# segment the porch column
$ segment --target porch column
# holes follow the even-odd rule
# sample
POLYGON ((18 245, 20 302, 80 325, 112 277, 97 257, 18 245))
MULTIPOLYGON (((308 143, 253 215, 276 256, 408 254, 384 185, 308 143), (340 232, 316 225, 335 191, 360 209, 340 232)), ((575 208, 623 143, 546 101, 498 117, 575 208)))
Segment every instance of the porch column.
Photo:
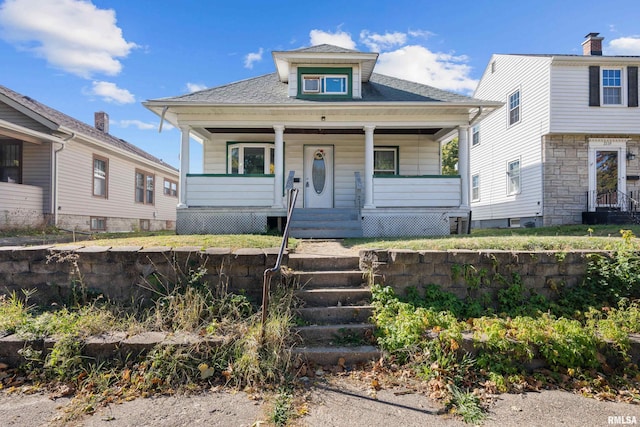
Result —
POLYGON ((187 173, 189 172, 190 158, 190 135, 188 126, 180 126, 181 134, 181 140, 180 163, 180 171, 179 194, 179 201, 178 208, 187 208, 186 199, 187 201, 187 187, 186 189, 187 173))
POLYGON ((285 126, 283 125, 273 125, 275 133, 274 167, 275 180, 274 185, 274 197, 273 208, 283 208, 283 199, 282 195, 284 180, 284 168, 283 155, 284 147, 283 149, 284 141, 283 137, 285 126))
POLYGON ((364 208, 375 208, 373 201, 373 185, 374 163, 374 135, 375 125, 364 125, 365 137, 365 162, 364 179, 365 193, 364 208))
POLYGON ((470 208, 470 168, 469 135, 470 126, 460 126, 458 130, 459 150, 458 171, 461 178, 461 207, 466 208, 470 208))

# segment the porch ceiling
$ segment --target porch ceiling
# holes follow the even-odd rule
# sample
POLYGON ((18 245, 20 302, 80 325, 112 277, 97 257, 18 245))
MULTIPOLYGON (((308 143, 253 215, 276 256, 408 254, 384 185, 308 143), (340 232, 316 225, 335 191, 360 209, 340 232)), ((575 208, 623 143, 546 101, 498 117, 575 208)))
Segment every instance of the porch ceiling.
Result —
MULTIPOLYGON (((354 128, 287 128, 286 131, 287 134, 351 134, 360 134, 364 135, 364 129, 354 128)), ((433 135, 441 131, 443 128, 409 128, 405 129, 399 128, 376 128, 375 133, 379 135, 433 135)), ((207 127, 206 129, 210 134, 230 133, 253 134, 265 134, 274 133, 273 127, 269 128, 249 128, 207 127)))

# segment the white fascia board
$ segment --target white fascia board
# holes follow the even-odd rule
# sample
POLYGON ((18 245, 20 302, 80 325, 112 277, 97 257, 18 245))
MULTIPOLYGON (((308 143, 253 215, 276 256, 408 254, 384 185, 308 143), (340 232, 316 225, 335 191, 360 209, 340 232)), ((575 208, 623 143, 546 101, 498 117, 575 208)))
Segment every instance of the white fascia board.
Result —
POLYGON ((551 59, 552 64, 557 65, 563 64, 564 65, 602 64, 622 65, 627 64, 640 64, 640 56, 601 56, 593 55, 591 56, 552 56, 551 59))
POLYGON ((0 129, 4 129, 12 133, 14 135, 7 135, 16 138, 29 138, 24 140, 28 142, 38 144, 42 142, 38 140, 43 140, 51 142, 61 143, 65 142, 61 138, 51 135, 20 126, 8 121, 0 119, 0 129))

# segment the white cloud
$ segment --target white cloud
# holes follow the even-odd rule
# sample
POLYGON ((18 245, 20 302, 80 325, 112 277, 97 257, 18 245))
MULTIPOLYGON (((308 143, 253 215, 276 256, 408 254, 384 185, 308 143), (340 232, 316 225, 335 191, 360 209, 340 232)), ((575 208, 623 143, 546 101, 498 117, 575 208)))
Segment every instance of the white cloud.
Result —
POLYGON ((478 82, 468 76, 472 68, 465 63, 469 60, 466 56, 455 56, 450 54, 433 52, 423 46, 415 45, 409 45, 393 51, 380 54, 376 68, 376 72, 444 89, 466 94, 470 94, 475 88, 478 82))
POLYGON ((399 32, 388 33, 382 34, 372 33, 367 30, 363 30, 360 34, 360 41, 368 47, 372 52, 378 52, 406 44, 407 38, 407 34, 399 32))
POLYGON ((260 62, 262 59, 263 52, 263 48, 260 48, 258 52, 250 53, 245 56, 244 61, 244 67, 250 69, 252 69, 255 62, 260 62))
POLYGON ((335 33, 327 32, 320 30, 315 29, 310 31, 310 42, 312 46, 323 44, 329 44, 341 47, 348 49, 356 50, 356 42, 352 39, 350 34, 338 29, 335 33))
POLYGON ((631 36, 629 37, 621 37, 610 41, 605 53, 608 55, 640 55, 640 36, 631 36))
POLYGON ((95 81, 92 83, 92 87, 90 94, 102 97, 104 101, 119 104, 127 104, 135 102, 135 96, 125 89, 118 88, 116 84, 114 83, 102 81, 95 81))
POLYGON ((157 129, 158 125, 151 123, 144 122, 136 119, 131 119, 129 120, 121 120, 115 123, 118 127, 125 128, 134 127, 140 130, 150 130, 157 129))
POLYGON ((409 30, 408 33, 409 36, 417 38, 425 38, 425 39, 435 35, 436 34, 432 32, 427 30, 409 30))
POLYGON ((116 24, 115 10, 109 9, 99 9, 89 1, 81 0, 6 0, 0 7, 0 25, 3 39, 20 49, 31 52, 44 59, 52 66, 88 79, 95 73, 102 73, 108 75, 116 75, 121 71, 122 65, 118 59, 126 57, 138 45, 124 40, 121 29, 116 24))
POLYGON ((187 82, 186 85, 188 92, 195 92, 207 89, 207 86, 203 84, 197 83, 187 82))

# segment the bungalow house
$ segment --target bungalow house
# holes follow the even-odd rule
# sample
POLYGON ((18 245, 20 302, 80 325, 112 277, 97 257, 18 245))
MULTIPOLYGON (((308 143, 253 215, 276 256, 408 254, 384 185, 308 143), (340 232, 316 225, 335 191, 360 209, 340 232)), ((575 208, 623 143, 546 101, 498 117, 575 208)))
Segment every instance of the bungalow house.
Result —
POLYGON ((84 231, 120 231, 174 229, 178 196, 178 173, 176 169, 130 143, 109 134, 109 119, 105 112, 95 113, 95 128, 1 85, 0 85, 0 229, 34 227, 53 225, 65 229, 84 231))
POLYGON ((287 211, 285 191, 288 182, 300 190, 291 224, 291 236, 298 237, 412 236, 449 234, 453 223, 463 230, 469 214, 468 137, 470 126, 501 103, 476 99, 372 72, 379 54, 355 51, 330 45, 321 45, 296 50, 272 52, 277 72, 181 96, 150 100, 144 103, 146 107, 181 130, 180 199, 177 214, 178 234, 201 233, 241 233, 264 232, 270 228, 281 228, 287 211), (461 146, 460 176, 442 176, 440 143, 457 135, 461 146), (203 142, 203 174, 189 172, 189 143, 190 135, 203 142))
POLYGON ((583 55, 556 55, 496 54, 492 56, 473 96, 504 102, 504 106, 473 127, 471 147, 471 203, 474 227, 545 226, 568 224, 635 221, 640 193, 640 110, 638 106, 638 78, 639 56, 602 56, 602 37, 590 32, 583 41, 583 55))

